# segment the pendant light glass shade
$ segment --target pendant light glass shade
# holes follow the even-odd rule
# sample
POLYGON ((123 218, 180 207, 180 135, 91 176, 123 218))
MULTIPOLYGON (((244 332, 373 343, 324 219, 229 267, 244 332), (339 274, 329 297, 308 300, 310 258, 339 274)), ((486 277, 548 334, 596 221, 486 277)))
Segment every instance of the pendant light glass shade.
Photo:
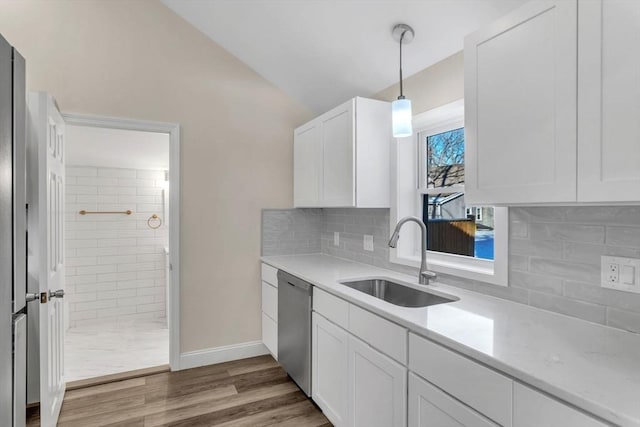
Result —
POLYGON ((411 27, 405 24, 397 24, 392 31, 393 39, 399 42, 399 83, 400 95, 396 100, 392 102, 392 131, 393 137, 398 138, 408 137, 412 135, 412 114, 411 101, 405 98, 403 91, 402 53, 403 42, 405 44, 412 42, 415 33, 411 27))
POLYGON ((407 137, 412 135, 412 114, 411 101, 408 99, 401 98, 392 102, 392 123, 393 137, 398 138, 407 137))

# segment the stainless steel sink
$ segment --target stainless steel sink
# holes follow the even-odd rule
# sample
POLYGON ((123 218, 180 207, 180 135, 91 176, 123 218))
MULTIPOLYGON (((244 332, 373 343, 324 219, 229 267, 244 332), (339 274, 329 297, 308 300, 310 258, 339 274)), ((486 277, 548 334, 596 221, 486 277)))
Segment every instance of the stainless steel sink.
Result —
POLYGON ((405 285, 382 278, 368 278, 339 282, 343 285, 375 297, 395 305, 406 307, 423 307, 457 301, 456 297, 433 293, 433 291, 425 291, 414 289, 405 285))

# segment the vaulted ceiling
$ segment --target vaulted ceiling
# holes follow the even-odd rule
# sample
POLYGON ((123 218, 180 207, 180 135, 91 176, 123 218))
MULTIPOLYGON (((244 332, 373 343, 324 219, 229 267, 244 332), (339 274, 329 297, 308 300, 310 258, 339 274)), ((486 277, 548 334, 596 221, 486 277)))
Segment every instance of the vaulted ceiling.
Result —
POLYGON ((415 40, 404 49, 404 75, 409 76, 461 50, 465 35, 496 19, 522 4, 526 0, 161 0, 170 8, 265 78, 315 112, 322 112, 353 96, 369 96, 398 82, 398 45, 391 36, 391 28, 398 23, 407 23, 415 29, 415 40))

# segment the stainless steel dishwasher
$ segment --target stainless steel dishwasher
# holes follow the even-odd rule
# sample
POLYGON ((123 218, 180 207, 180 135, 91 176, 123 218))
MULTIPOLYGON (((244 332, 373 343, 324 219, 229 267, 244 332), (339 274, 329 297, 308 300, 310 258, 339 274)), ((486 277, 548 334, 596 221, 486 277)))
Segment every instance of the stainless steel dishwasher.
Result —
POLYGON ((307 396, 311 396, 311 321, 313 285, 283 271, 279 270, 277 274, 278 280, 278 361, 288 374, 307 396))

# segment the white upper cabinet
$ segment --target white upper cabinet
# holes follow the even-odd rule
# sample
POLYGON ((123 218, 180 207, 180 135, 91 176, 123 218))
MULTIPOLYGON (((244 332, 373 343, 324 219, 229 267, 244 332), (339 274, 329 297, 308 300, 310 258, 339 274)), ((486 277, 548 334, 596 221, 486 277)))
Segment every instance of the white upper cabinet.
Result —
POLYGON ((540 1, 534 0, 492 24, 466 37, 465 42, 465 107, 466 171, 465 196, 468 204, 503 204, 576 201, 576 178, 577 0, 540 1))
POLYGON ((322 206, 353 206, 355 201, 355 145, 355 133, 354 124, 355 118, 353 102, 348 102, 322 116, 320 122, 323 165, 322 184, 322 206))
POLYGON ((389 159, 391 140, 391 115, 390 104, 386 102, 362 98, 354 98, 296 129, 294 133, 294 207, 389 207, 390 182, 389 159))
POLYGON ((580 2, 578 40, 579 53, 578 60, 578 200, 586 202, 615 202, 640 201, 640 57, 636 54, 637 42, 640 38, 640 2, 631 0, 592 0, 580 2))
POLYGON ((320 180, 322 172, 321 168, 322 166, 318 159, 322 157, 320 141, 321 125, 316 122, 312 122, 296 129, 294 135, 294 200, 296 206, 300 206, 313 207, 320 206, 321 194, 320 180))

